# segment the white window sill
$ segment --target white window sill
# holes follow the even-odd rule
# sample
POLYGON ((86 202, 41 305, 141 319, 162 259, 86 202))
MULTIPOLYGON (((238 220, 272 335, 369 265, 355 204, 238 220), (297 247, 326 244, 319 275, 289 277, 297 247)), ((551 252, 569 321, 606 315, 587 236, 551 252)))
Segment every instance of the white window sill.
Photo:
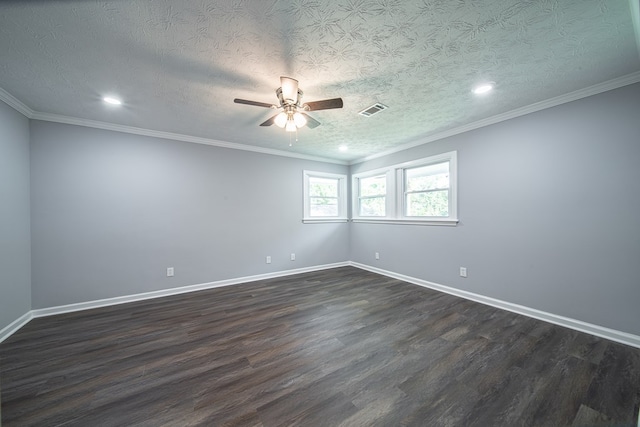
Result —
POLYGON ((448 218, 446 219, 430 219, 426 220, 410 219, 396 219, 374 218, 354 218, 351 222, 358 223, 365 223, 388 224, 416 225, 427 225, 431 226, 435 225, 440 226, 456 226, 460 220, 448 218))
POLYGON ((348 218, 303 218, 302 222, 305 223, 344 223, 348 222, 348 218))

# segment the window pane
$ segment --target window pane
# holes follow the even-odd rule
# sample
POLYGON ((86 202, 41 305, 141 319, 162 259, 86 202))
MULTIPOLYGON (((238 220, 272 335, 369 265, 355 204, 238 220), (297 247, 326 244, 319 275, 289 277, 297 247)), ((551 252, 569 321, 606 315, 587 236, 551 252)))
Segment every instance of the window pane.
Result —
POLYGON ((373 177, 363 178, 359 180, 360 193, 359 196, 367 196, 386 195, 386 175, 382 175, 373 177))
POLYGON ((337 179, 329 178, 309 177, 309 193, 311 197, 338 197, 338 188, 339 180, 337 179))
POLYGON ((406 186, 405 191, 409 192, 449 188, 449 162, 448 162, 414 168, 406 169, 406 186))
POLYGON ((449 215, 448 210, 448 190, 443 190, 424 193, 417 193, 407 194, 406 203, 406 216, 419 216, 442 217, 446 217, 449 215))
POLYGON ((310 209, 309 216, 338 216, 338 198, 329 198, 311 197, 310 200, 309 211, 310 209))
POLYGON ((385 197, 378 197, 374 198, 360 199, 360 203, 359 216, 385 216, 385 197))

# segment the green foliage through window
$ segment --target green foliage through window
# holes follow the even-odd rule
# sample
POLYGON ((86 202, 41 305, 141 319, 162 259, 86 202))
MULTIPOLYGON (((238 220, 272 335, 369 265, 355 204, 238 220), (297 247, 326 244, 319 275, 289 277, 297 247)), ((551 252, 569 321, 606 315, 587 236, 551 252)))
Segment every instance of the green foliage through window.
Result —
POLYGON ((445 217, 449 216, 449 162, 445 162, 413 168, 405 169, 405 215, 412 217, 445 217))
POLYGON ((338 210, 339 180, 331 178, 311 177, 309 179, 309 211, 310 216, 317 216, 321 217, 334 216, 338 216, 338 210))
POLYGON ((379 175, 360 179, 359 184, 359 216, 385 216, 386 194, 386 175, 379 175))

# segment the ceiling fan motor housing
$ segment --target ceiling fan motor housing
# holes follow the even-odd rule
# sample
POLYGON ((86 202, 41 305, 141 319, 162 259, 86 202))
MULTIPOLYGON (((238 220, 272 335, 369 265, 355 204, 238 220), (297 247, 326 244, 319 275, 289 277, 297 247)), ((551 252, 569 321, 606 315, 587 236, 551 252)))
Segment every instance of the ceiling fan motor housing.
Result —
POLYGON ((285 99, 283 93, 283 88, 281 87, 277 89, 276 90, 276 94, 280 103, 281 108, 282 107, 289 106, 299 106, 300 101, 303 95, 303 91, 299 89, 297 91, 297 99, 285 99))

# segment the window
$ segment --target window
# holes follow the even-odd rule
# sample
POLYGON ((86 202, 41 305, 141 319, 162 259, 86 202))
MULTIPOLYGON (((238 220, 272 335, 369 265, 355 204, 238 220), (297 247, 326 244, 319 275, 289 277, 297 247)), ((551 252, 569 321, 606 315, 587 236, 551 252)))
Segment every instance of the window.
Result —
POLYGON ((449 161, 430 165, 404 169, 404 175, 405 179, 404 188, 404 200, 405 216, 410 217, 449 217, 449 190, 450 186, 449 171, 449 161))
POLYGON ((307 223, 320 222, 347 222, 347 207, 346 202, 347 198, 346 179, 346 175, 308 171, 303 171, 304 187, 304 213, 303 222, 307 223))
POLYGON ((450 152, 368 172, 356 174, 352 176, 354 222, 376 222, 414 224, 434 224, 455 225, 457 221, 457 156, 456 152, 450 152))
POLYGON ((385 216, 386 208, 386 175, 380 175, 371 177, 363 178, 360 181, 359 190, 359 206, 358 211, 360 216, 385 216))

